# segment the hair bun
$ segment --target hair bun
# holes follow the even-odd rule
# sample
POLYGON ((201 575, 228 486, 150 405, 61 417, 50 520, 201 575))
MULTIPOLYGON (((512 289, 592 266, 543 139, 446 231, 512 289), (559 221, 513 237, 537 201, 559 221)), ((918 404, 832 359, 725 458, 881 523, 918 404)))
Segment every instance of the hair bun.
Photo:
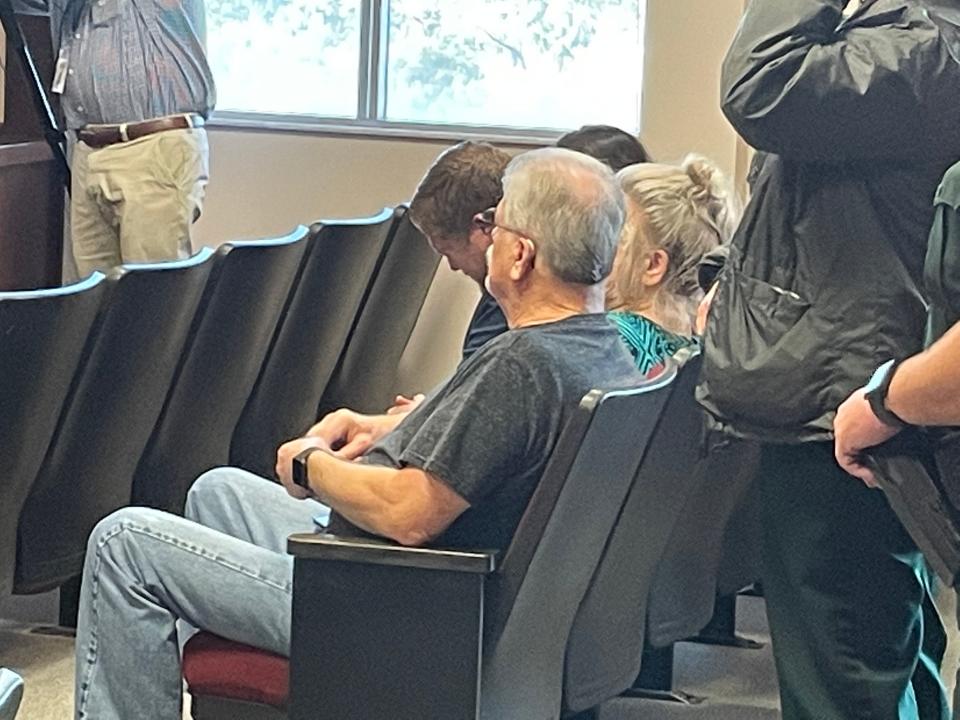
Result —
POLYGON ((681 166, 693 183, 697 186, 718 199, 729 195, 730 189, 723 173, 712 161, 700 155, 694 154, 689 154, 684 159, 681 166))
POLYGON ((720 234, 723 242, 729 241, 740 210, 740 202, 730 181, 719 167, 712 161, 701 155, 689 154, 684 158, 681 167, 696 188, 695 193, 708 206, 708 211, 720 234))

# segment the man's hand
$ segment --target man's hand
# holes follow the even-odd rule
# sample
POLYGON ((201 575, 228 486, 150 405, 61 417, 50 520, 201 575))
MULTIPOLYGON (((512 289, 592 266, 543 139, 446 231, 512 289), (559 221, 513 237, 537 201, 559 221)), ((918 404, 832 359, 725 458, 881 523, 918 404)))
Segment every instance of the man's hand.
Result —
POLYGON ((316 447, 329 451, 329 446, 322 438, 309 436, 292 440, 280 446, 277 451, 276 474, 278 478, 290 495, 298 499, 305 499, 311 497, 311 493, 306 489, 294 484, 292 476, 292 460, 302 451, 312 447, 316 447))
POLYGON ((400 395, 396 396, 394 403, 391 407, 386 410, 386 414, 391 415, 405 415, 417 408, 425 399, 425 395, 421 393, 417 393, 411 398, 400 395))
POLYGON ((335 456, 347 460, 353 460, 360 456, 378 440, 390 432, 403 419, 404 415, 366 415, 346 409, 340 409, 328 414, 308 430, 307 437, 318 438, 325 442, 335 456))
POLYGON ((871 470, 862 463, 862 451, 887 441, 897 434, 898 430, 887 425, 879 420, 873 412, 864 394, 866 389, 862 388, 855 392, 840 405, 834 422, 835 442, 835 454, 838 464, 847 472, 863 481, 869 487, 874 488, 879 487, 871 470))

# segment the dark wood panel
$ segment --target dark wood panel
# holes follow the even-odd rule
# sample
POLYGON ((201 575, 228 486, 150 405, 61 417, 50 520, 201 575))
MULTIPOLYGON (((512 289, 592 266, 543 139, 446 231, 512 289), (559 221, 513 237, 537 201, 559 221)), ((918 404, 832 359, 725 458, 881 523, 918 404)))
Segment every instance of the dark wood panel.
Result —
MULTIPOLYGON (((16 54, 8 44, 6 61, 5 122, 0 128, 0 290, 16 290, 58 286, 61 280, 64 197, 62 178, 52 153, 43 138, 45 125, 33 101, 33 89, 16 54)), ((41 75, 48 87, 52 77, 53 59, 48 18, 36 16, 18 16, 25 36, 41 75)))
MULTIPOLYGON (((29 83, 21 62, 8 41, 6 62, 5 113, 4 123, 0 127, 0 144, 9 144, 42 139, 45 124, 35 106, 33 84, 29 83)), ((54 62, 48 17, 17 15, 26 40, 45 86, 48 90, 52 80, 54 62)), ((53 100, 56 106, 56 96, 53 100)))
POLYGON ((59 170, 46 143, 40 141, 21 145, 0 146, 0 290, 30 289, 60 285, 63 227, 63 191, 59 170))

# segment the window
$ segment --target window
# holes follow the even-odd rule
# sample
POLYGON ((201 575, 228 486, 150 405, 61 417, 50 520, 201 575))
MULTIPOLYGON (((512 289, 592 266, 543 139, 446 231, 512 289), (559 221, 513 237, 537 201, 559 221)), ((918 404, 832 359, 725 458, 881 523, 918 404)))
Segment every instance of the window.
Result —
POLYGON ((447 126, 548 132, 576 127, 587 122, 612 124, 630 130, 639 130, 645 3, 641 0, 354 0, 207 0, 209 57, 218 85, 218 116, 225 118, 280 120, 302 124, 355 124, 365 127, 434 128, 447 126))

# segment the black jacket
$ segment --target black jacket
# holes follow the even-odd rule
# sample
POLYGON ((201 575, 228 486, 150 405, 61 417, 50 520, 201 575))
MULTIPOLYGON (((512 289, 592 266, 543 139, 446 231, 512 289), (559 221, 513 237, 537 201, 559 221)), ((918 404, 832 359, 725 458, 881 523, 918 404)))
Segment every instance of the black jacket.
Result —
POLYGON ((705 338, 705 361, 697 396, 718 428, 735 435, 779 442, 830 440, 834 409, 886 359, 909 355, 921 348, 925 318, 922 270, 935 190, 946 168, 960 156, 960 6, 946 0, 877 0, 844 20, 844 0, 752 0, 724 63, 722 77, 723 111, 749 144, 768 153, 756 178, 752 197, 733 242, 731 258, 722 271, 705 338))

